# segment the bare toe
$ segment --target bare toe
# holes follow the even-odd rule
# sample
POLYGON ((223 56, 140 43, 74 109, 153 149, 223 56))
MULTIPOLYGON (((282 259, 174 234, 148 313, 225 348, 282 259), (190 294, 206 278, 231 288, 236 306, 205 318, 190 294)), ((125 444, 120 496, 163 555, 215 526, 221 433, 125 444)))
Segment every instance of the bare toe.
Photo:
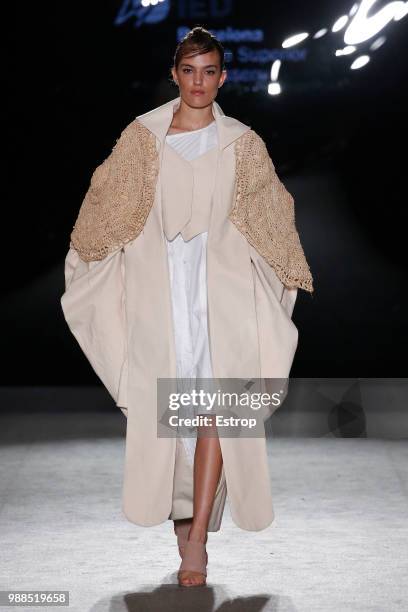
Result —
POLYGON ((205 584, 205 576, 201 573, 184 570, 179 573, 179 582, 182 586, 186 586, 197 585, 205 584))

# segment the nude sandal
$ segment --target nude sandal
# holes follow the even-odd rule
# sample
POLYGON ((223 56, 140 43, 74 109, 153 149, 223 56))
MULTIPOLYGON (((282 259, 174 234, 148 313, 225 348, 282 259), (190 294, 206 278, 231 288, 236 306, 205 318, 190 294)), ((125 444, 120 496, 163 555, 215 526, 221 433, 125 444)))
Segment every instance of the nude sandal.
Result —
POLYGON ((191 522, 174 523, 174 531, 177 537, 177 541, 179 550, 180 557, 183 558, 184 550, 185 545, 188 539, 188 534, 192 523, 191 522))
POLYGON ((208 563, 208 555, 206 549, 206 544, 198 541, 188 540, 186 541, 184 548, 182 560, 178 573, 178 578, 179 586, 204 586, 206 583, 206 578, 207 574, 206 567, 208 563), (198 583, 188 584, 184 584, 181 574, 185 571, 200 575, 202 577, 202 581, 198 583))

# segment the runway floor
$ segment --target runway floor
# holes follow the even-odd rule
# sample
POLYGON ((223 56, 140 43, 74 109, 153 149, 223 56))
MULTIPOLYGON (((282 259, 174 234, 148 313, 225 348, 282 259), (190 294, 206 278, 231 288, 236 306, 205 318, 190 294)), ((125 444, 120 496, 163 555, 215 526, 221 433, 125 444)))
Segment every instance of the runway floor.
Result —
MULTIPOLYGON (((1 418, 0 453, 1 503, 0 581, 2 590, 68 590, 70 597, 70 612, 200 611, 237 612, 394 612, 407 610, 408 540, 407 511, 408 494, 407 477, 408 454, 406 441, 349 438, 272 438, 268 440, 275 518, 271 526, 260 532, 243 531, 234 525, 227 506, 220 532, 209 534, 208 587, 196 589, 177 587, 176 573, 180 562, 171 521, 152 528, 143 528, 127 522, 121 511, 122 475, 124 456, 124 418, 115 414, 24 414, 19 418, 5 417, 1 418)), ((9 609, 32 610, 39 608, 27 606, 9 609)), ((56 605, 45 610, 61 610, 56 605)))

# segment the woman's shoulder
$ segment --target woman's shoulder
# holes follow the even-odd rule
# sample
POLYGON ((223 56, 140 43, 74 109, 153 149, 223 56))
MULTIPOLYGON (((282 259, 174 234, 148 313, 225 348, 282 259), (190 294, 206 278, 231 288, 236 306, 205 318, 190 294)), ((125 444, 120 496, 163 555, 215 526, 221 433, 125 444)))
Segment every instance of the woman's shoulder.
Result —
POLYGON ((136 118, 129 123, 121 132, 112 149, 112 154, 107 161, 111 164, 120 163, 125 159, 139 158, 141 155, 148 157, 155 154, 156 150, 156 138, 153 133, 136 118))
POLYGON ((152 136, 152 132, 137 118, 135 118, 123 129, 117 141, 122 140, 130 140, 134 141, 135 139, 140 140, 147 139, 152 136))
POLYGON ((244 132, 237 142, 237 150, 239 155, 249 160, 252 159, 262 159, 270 156, 265 142, 261 135, 252 128, 251 128, 244 132))

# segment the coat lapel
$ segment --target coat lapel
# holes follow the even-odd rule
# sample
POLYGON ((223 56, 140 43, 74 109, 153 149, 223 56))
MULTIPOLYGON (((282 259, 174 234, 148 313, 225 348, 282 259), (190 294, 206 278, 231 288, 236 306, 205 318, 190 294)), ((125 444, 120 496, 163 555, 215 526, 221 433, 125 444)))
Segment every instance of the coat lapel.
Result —
MULTIPOLYGON (((172 122, 173 114, 180 104, 181 98, 178 97, 148 112, 136 117, 145 127, 155 134, 162 146, 168 130, 172 122)), ((222 150, 228 146, 248 130, 252 128, 247 125, 232 117, 226 116, 217 102, 213 101, 212 106, 212 112, 217 125, 219 149, 222 150)))

